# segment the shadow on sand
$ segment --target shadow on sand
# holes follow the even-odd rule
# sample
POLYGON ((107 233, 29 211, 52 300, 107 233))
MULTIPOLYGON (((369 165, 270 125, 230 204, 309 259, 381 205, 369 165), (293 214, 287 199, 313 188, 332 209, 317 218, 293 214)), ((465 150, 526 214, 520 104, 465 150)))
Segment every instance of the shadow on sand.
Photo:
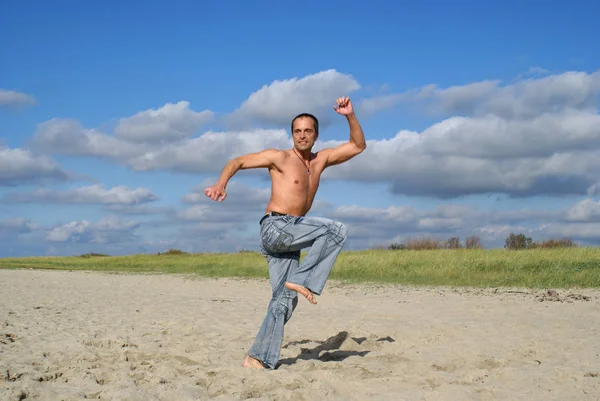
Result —
MULTIPOLYGON (((304 344, 313 343, 318 343, 319 345, 313 348, 306 348, 300 347, 300 354, 294 358, 281 359, 278 365, 292 365, 301 360, 318 360, 322 362, 337 361, 342 361, 349 357, 356 356, 363 357, 372 351, 362 349, 361 344, 368 338, 364 337, 351 337, 348 332, 343 331, 323 341, 315 341, 309 340, 293 341, 286 344, 281 348, 287 348, 304 344)), ((377 341, 383 341, 394 342, 393 338, 387 337, 377 339, 377 341)))

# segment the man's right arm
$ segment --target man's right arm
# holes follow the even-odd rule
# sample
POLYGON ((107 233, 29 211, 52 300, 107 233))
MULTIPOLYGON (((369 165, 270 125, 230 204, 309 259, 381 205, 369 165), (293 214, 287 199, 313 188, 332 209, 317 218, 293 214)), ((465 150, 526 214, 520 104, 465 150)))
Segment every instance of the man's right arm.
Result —
POLYGON ((223 201, 225 199, 226 195, 225 189, 230 179, 240 170, 259 168, 270 168, 275 166, 278 157, 282 154, 281 151, 274 149, 267 149, 262 151, 248 154, 237 157, 229 161, 225 166, 222 171, 219 179, 215 185, 206 189, 205 190, 205 194, 213 200, 223 201))

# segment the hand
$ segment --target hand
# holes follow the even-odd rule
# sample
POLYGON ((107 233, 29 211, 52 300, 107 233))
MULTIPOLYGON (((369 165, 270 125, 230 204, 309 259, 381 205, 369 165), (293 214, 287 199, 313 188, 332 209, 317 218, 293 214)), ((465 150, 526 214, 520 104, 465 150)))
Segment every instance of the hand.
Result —
POLYGON ((333 108, 340 114, 346 116, 352 115, 354 113, 352 104, 349 97, 341 97, 336 100, 336 104, 333 108))
POLYGON ((215 201, 221 202, 225 199, 227 195, 225 189, 216 185, 208 188, 206 188, 204 192, 206 196, 215 201))

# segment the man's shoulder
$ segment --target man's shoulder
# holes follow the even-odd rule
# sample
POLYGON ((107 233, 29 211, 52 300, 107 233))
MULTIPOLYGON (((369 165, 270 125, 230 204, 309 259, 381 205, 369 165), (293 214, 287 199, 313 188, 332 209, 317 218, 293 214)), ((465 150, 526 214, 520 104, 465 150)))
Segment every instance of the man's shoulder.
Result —
POLYGON ((326 147, 328 148, 323 148, 315 152, 314 151, 315 156, 325 156, 330 153, 333 149, 334 148, 326 147))
POLYGON ((288 155, 289 154, 287 150, 278 149, 274 148, 266 148, 268 149, 264 149, 261 153, 268 155, 272 157, 284 157, 288 155))
POLYGON ((314 157, 320 159, 327 159, 333 149, 331 148, 324 148, 314 153, 314 157))

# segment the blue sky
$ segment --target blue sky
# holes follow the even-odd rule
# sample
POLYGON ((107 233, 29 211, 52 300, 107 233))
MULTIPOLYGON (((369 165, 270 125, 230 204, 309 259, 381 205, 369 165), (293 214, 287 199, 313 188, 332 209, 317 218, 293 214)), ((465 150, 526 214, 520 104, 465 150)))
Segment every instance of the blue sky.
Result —
POLYGON ((119 254, 180 248, 190 251, 229 251, 258 248, 258 221, 266 206, 269 185, 264 172, 243 172, 234 177, 227 202, 215 205, 196 195, 215 179, 229 157, 267 147, 289 147, 289 117, 304 111, 314 112, 323 122, 318 149, 348 139, 347 123, 331 109, 336 96, 350 96, 369 143, 368 150, 350 162, 326 172, 312 214, 343 220, 350 227, 348 249, 370 248, 421 236, 449 237, 479 235, 486 247, 502 246, 509 232, 523 232, 538 240, 567 236, 582 244, 600 243, 600 164, 596 153, 600 140, 598 105, 600 86, 597 16, 600 8, 597 2, 503 2, 492 5, 474 1, 436 2, 303 2, 301 6, 274 2, 65 2, 20 2, 0 4, 0 187, 0 256, 103 252, 119 254))

